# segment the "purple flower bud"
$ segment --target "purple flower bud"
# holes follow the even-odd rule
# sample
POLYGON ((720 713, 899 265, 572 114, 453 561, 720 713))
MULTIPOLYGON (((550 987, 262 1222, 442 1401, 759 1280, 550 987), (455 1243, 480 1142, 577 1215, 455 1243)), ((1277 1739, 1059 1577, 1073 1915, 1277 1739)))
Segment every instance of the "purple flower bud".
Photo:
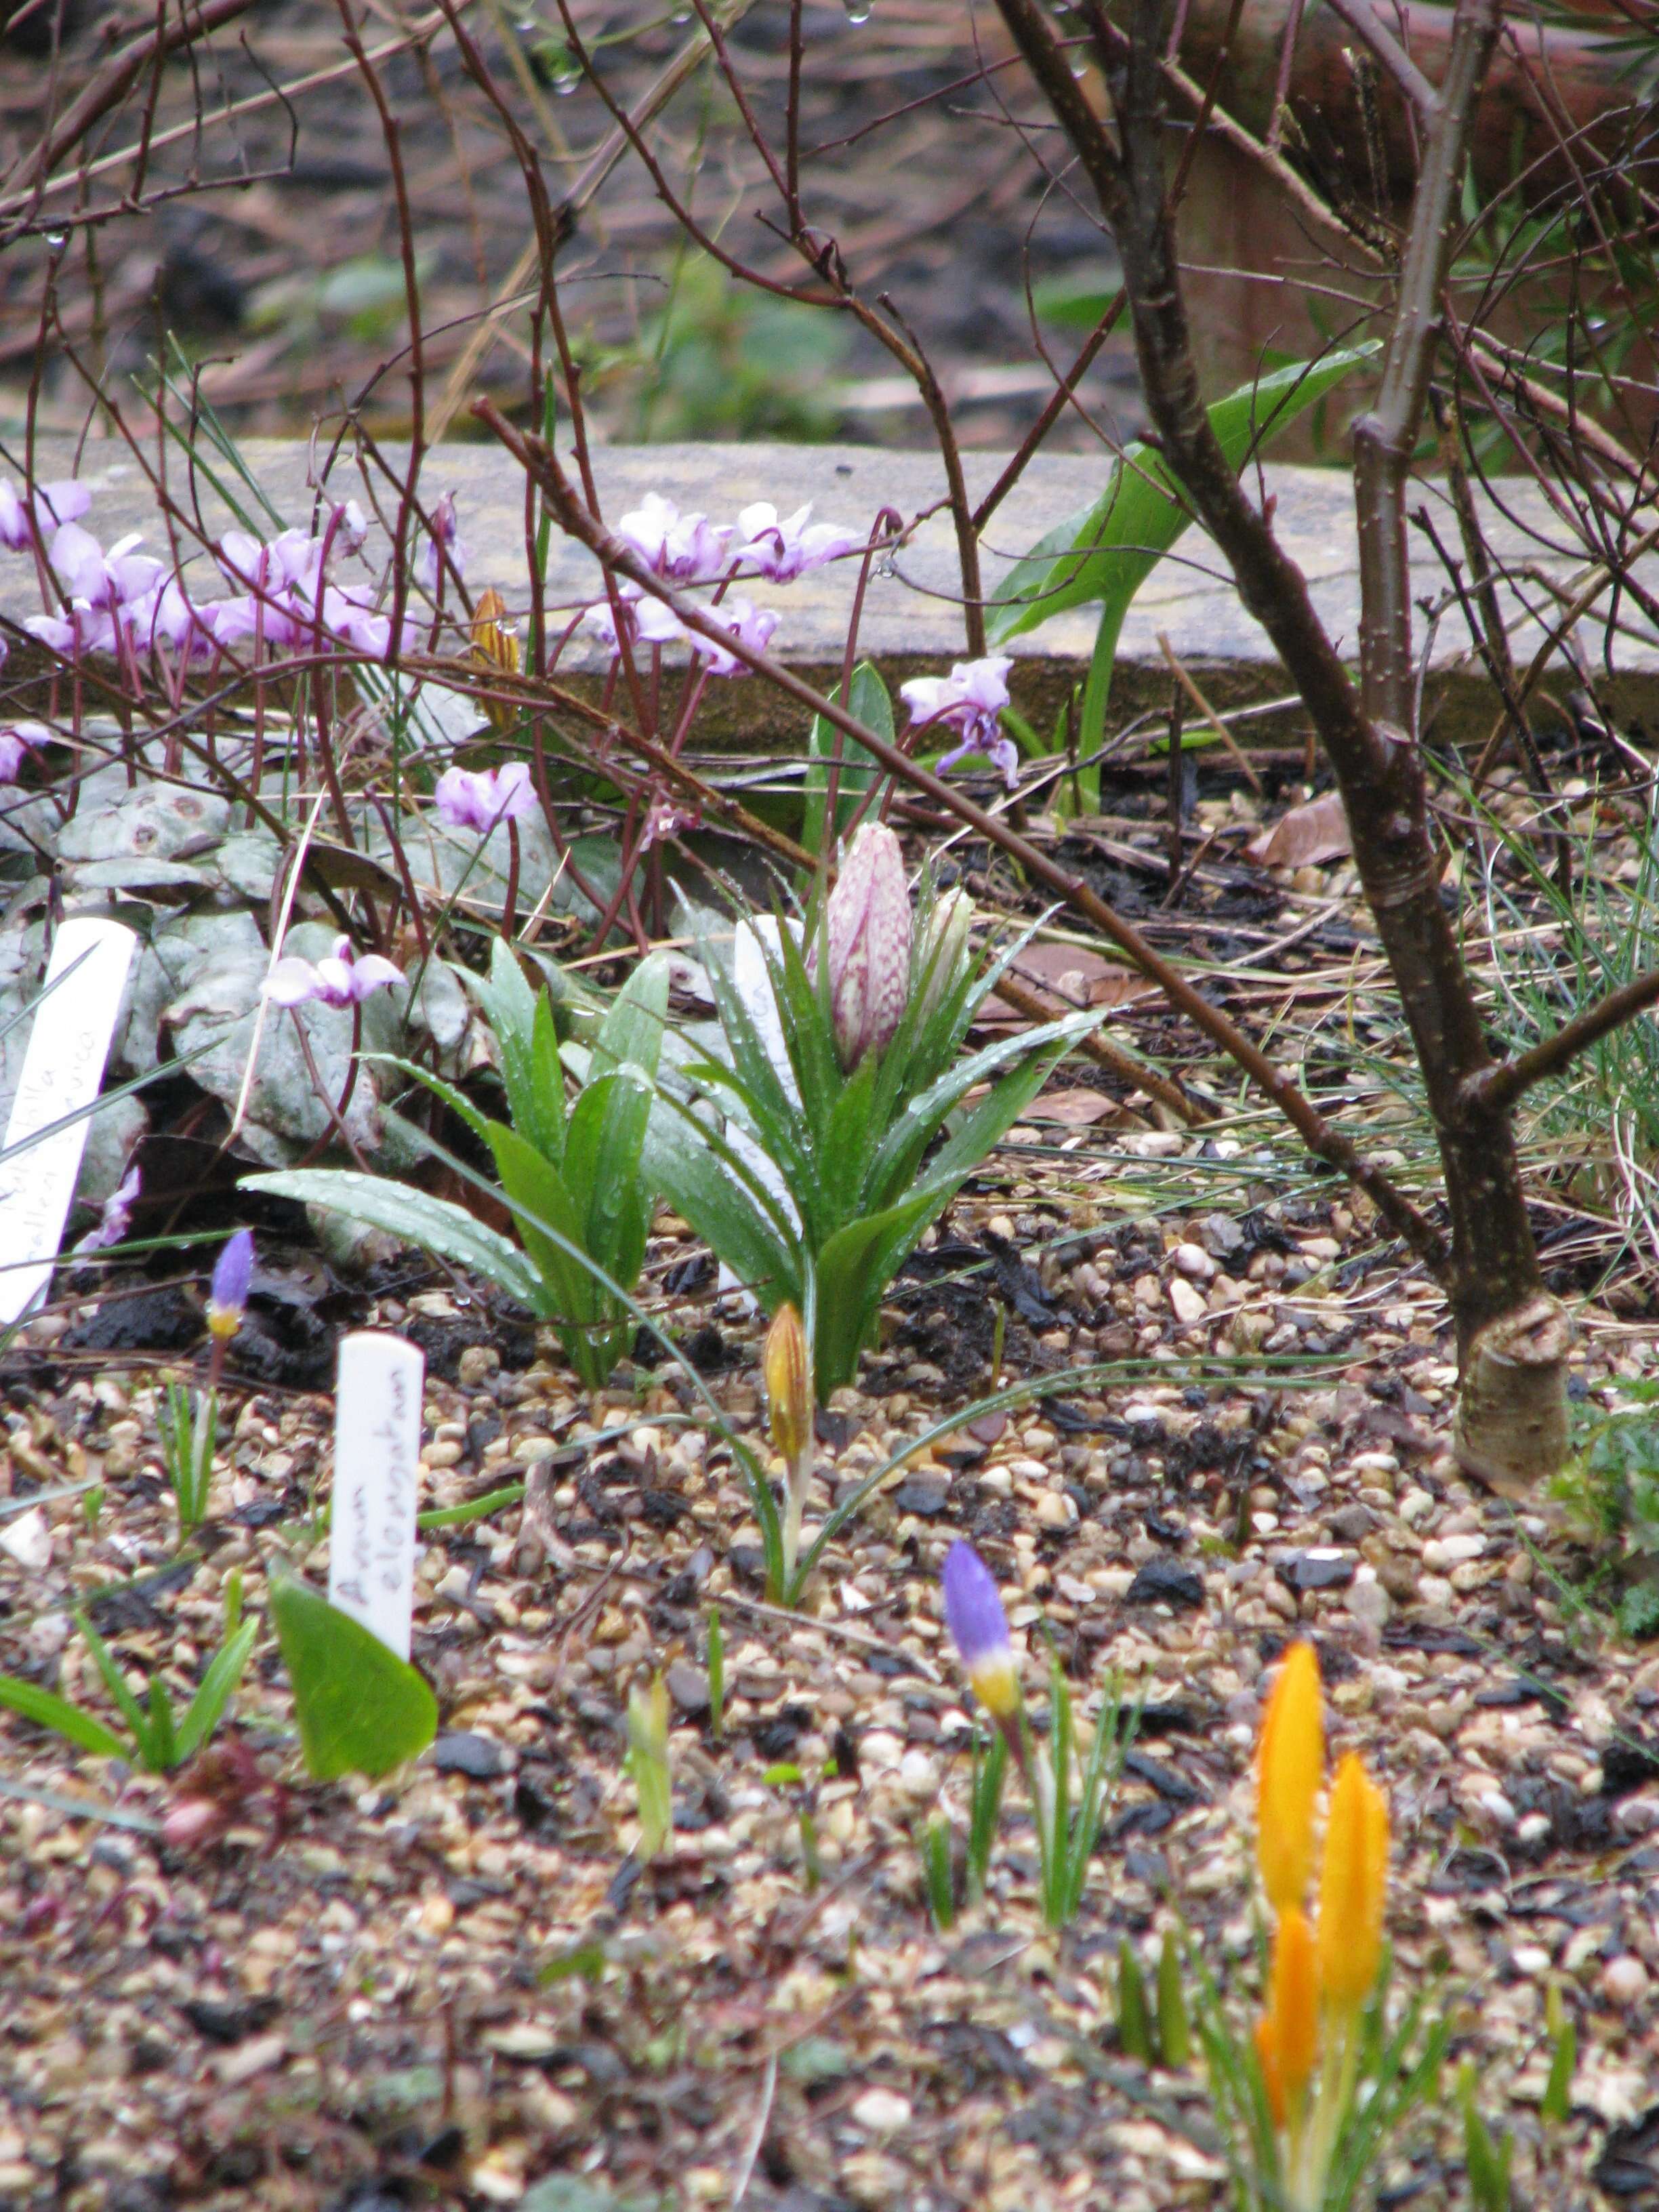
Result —
MULTIPOLYGON (((838 1056, 844 1070, 851 1073, 869 1051, 884 1049, 898 1029, 909 994, 912 927, 909 896, 898 839, 889 828, 868 823, 856 833, 828 902, 824 928, 831 1012, 838 1056)), ((816 944, 807 964, 816 981, 816 944)))
POLYGON ((208 1327, 215 1339, 228 1340, 234 1336, 241 1322, 250 1288, 254 1255, 253 1232, 245 1228, 234 1233, 221 1249, 213 1272, 208 1304, 208 1327))
POLYGON ((141 1170, 136 1166, 131 1168, 119 1186, 104 1202, 99 1224, 75 1245, 75 1252, 88 1254, 121 1243, 130 1231, 132 1208, 141 1192, 141 1170))
POLYGON ((995 1582, 976 1552, 963 1540, 954 1540, 946 1557, 942 1579, 946 1624, 973 1692, 994 1718, 1004 1721, 1017 1712, 1020 1703, 1019 1686, 1007 1623, 995 1582))

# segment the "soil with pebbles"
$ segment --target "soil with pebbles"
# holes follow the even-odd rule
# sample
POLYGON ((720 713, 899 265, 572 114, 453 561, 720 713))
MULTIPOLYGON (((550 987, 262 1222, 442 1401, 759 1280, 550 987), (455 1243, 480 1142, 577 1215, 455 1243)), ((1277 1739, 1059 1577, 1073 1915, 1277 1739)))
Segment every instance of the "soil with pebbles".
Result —
MULTIPOLYGON (((746 1499, 672 1370, 624 1371, 599 1402, 579 1395, 551 1346, 498 1346, 451 1288, 381 1302, 378 1321, 422 1331, 429 1355, 423 1500, 449 1505, 526 1479, 532 1502, 430 1534, 419 1559, 414 1649, 442 1707, 435 1750, 381 1785, 307 1785, 275 1649, 261 1647, 237 1704, 237 1733, 257 1764, 217 1840, 174 1850, 155 1832, 176 1793, 0 1715, 1 2203, 22 2207, 520 2205, 540 2212, 679 2205, 1165 2208, 1220 2203, 1219 2166, 1175 2124, 1204 2118, 1193 2075, 1147 2075, 1115 2049, 1112 1983, 1123 1938, 1152 1955, 1174 1901, 1243 1997, 1250 1974, 1249 1764, 1267 1669, 1294 1630, 1320 1648, 1337 1745, 1360 1747, 1389 1789, 1397 1838, 1391 1923, 1405 1986, 1437 1976, 1491 2119, 1514 2130, 1521 2202, 1650 2201, 1659 1876, 1659 1662, 1563 1609, 1558 1537, 1470 1489, 1445 1447, 1455 1376, 1436 1299, 1373 1268, 1360 1295, 1334 1285, 1366 1232, 1341 1203, 1125 1216, 1138 1139, 1125 1137, 1118 1172, 1071 1167, 1031 1129, 952 1212, 890 1308, 884 1347, 823 1418, 816 1509, 988 1383, 991 1299, 1006 1307, 1005 1374, 1110 1360, 1125 1371, 923 1447, 843 1535, 800 1617, 763 1602, 746 1499), (969 1716, 939 1619, 938 1565, 955 1534, 969 1534, 1000 1580, 1040 1709, 1045 1623, 1088 1717, 1115 1668, 1146 1713, 1073 1929, 1058 1939, 1040 1923, 1030 1826, 1014 1791, 985 1903, 940 1937, 924 1910, 912 1833, 940 1805, 962 1820, 969 1716), (672 1692, 676 1828, 672 1850, 641 1866, 621 1722, 627 1689, 663 1668, 672 1692), (1569 2124, 1540 2124, 1551 1986, 1577 2024, 1580 2056, 1569 2124), (1242 1382, 1194 1382, 1188 1354, 1287 1345, 1304 1358, 1242 1382), (725 1637, 724 1724, 713 1731, 706 1656, 711 1607, 725 1637)), ((53 1317, 11 1358, 0 1559, 0 1664, 100 1703, 69 1612, 88 1604, 129 1669, 188 1691, 214 1641, 230 1570, 257 1610, 268 1563, 296 1552, 331 1465, 326 1396, 234 1386, 208 1526, 182 1553, 157 1451, 155 1366, 88 1363, 53 1317), (69 1484, 102 1484, 95 1519, 69 1484)), ((759 1431, 755 1327, 714 1306, 713 1286, 669 1309, 732 1419, 759 1431)), ((1401 2161, 1390 2203, 1462 2201, 1449 2122, 1401 2161)), ((1593 1308, 1585 1377, 1599 1391, 1642 1364, 1642 1336, 1593 1308)), ((653 1248, 654 1276, 693 1274, 672 1236, 653 1248)))

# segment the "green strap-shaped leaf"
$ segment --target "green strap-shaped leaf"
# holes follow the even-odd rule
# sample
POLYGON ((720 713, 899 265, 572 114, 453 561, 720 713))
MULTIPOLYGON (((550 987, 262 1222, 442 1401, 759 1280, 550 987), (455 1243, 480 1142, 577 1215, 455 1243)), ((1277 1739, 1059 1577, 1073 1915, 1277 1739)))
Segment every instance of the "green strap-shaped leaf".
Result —
POLYGON ((0 1705, 54 1731, 88 1753, 100 1756, 129 1759, 132 1747, 94 1716, 37 1685, 13 1676, 0 1674, 0 1705))
POLYGON ((521 1250, 459 1206, 392 1181, 349 1170, 293 1170, 243 1178, 241 1187, 324 1207, 393 1235, 493 1281, 532 1313, 547 1319, 544 1291, 535 1267, 521 1250))
POLYGON ((593 1056, 593 1073, 596 1077, 632 1061, 653 1079, 658 1070, 667 1018, 671 966, 666 954, 652 954, 635 968, 600 1024, 593 1056))
POLYGON ((258 1623, 250 1619, 223 1644, 207 1668, 176 1733, 179 1759, 189 1759, 212 1735, 244 1671, 253 1645, 258 1623))
MULTIPOLYGON (((823 850, 826 840, 829 789, 838 733, 835 726, 821 716, 815 716, 809 732, 801 843, 814 856, 823 850)), ((849 689, 848 710, 856 720, 890 743, 894 737, 894 717, 890 696, 878 671, 867 660, 855 667, 849 689)), ((842 766, 838 778, 834 836, 839 837, 880 769, 873 757, 853 738, 842 738, 842 766)), ((840 704, 839 684, 830 698, 840 704)))

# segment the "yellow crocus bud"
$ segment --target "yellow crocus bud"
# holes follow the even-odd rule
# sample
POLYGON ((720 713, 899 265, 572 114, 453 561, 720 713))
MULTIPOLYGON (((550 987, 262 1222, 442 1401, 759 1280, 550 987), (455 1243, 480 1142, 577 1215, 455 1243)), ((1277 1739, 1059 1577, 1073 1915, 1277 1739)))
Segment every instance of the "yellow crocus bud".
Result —
MULTIPOLYGON (((507 610, 500 592, 489 586, 477 599, 471 626, 472 660, 487 676, 501 670, 516 676, 522 665, 520 641, 516 629, 506 619, 507 610)), ((518 719, 515 710, 503 701, 495 700, 483 702, 492 726, 503 732, 511 729, 518 719)))
POLYGON ((811 1393, 807 1351, 801 1317, 793 1303, 786 1302, 778 1309, 766 1334, 763 1352, 763 1375, 772 1437, 779 1452, 792 1470, 808 1451, 811 1440, 811 1393))
POLYGON ((1317 2057, 1319 1987, 1317 1959, 1314 1935, 1304 1913, 1294 1905, 1281 1913, 1275 1933, 1272 1964, 1269 2014, 1271 2044, 1283 2106, 1293 2118, 1300 2109, 1317 2057))
POLYGON ((1389 1839, 1389 1815, 1386 1800, 1356 1753, 1348 1753, 1340 1764, 1332 1792, 1321 1873, 1317 1942, 1321 1987, 1326 2003, 1339 2012, 1352 2013, 1365 2002, 1375 1984, 1381 1959, 1389 1839))
POLYGON ((1275 1913, 1302 1905, 1313 1863, 1315 1807, 1322 1771, 1323 1733, 1321 1686, 1316 1657, 1310 1643, 1298 1639, 1286 1653, 1264 1715, 1258 1753, 1258 1862, 1266 1893, 1275 1913))

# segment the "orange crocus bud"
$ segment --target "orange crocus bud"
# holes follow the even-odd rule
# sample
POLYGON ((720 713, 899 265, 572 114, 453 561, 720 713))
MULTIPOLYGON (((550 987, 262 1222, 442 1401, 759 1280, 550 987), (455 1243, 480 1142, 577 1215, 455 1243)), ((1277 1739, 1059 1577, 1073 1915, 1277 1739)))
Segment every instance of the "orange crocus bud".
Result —
POLYGON ((1267 1897, 1276 1913, 1302 1905, 1312 1867, 1315 1806, 1324 1761, 1322 1696, 1317 1660, 1310 1644, 1299 1639, 1286 1653, 1263 1717, 1258 1758, 1258 1862, 1267 1897))
POLYGON ((1273 1954, 1270 2002, 1271 2036, 1283 2101, 1293 2115, 1299 2108, 1316 2062, 1318 2033, 1318 1967, 1314 1936, 1304 1912, 1294 1905, 1283 1911, 1276 1930, 1273 1954))
POLYGON ((1336 2010, 1351 2014, 1364 2002, 1375 1984, 1381 1959, 1389 1839, 1388 1802, 1356 1754, 1349 1753, 1340 1761, 1332 1792, 1321 1874, 1317 1946, 1321 1986, 1326 2002, 1336 2010))
POLYGON ((1279 2066, 1274 2024, 1271 2014, 1263 2014, 1257 2022, 1255 2033, 1256 2051, 1267 2101, 1274 2128, 1281 2130, 1285 2127, 1286 2112, 1284 2088, 1279 2066))
POLYGON ((763 1348, 763 1373, 772 1435, 778 1451, 792 1469, 800 1462, 811 1443, 811 1394, 807 1352, 801 1317, 793 1302, 781 1304, 768 1329, 763 1348))

